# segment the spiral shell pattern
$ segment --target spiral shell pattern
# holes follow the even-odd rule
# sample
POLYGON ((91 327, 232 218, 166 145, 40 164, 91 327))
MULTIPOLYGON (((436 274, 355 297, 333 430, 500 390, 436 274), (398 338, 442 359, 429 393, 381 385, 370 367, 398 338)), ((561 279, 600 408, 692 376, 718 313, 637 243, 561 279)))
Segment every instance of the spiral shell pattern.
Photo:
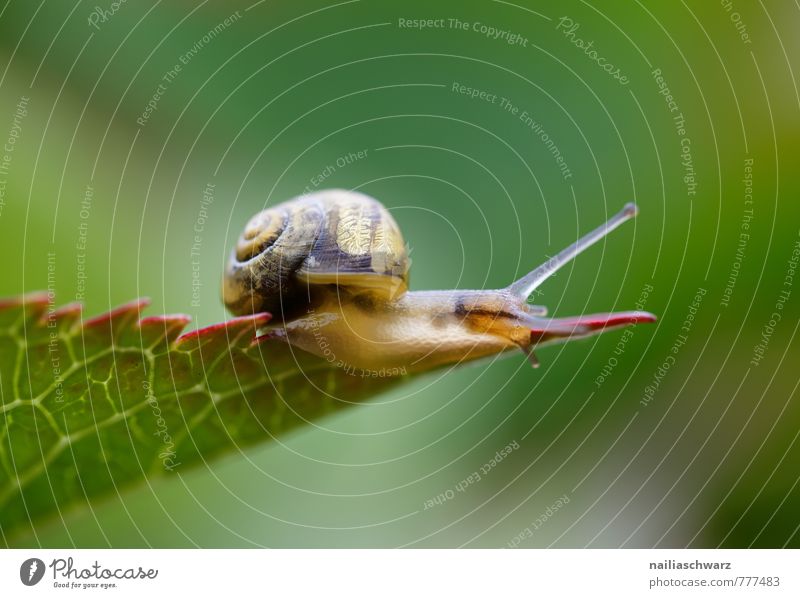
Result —
POLYGON ((327 190, 295 198, 259 212, 247 224, 230 257, 223 281, 223 300, 230 311, 238 315, 266 311, 285 319, 307 306, 319 285, 337 285, 355 293, 368 292, 387 298, 397 297, 407 290, 410 262, 404 240, 397 224, 385 207, 376 200, 361 193, 343 190, 327 190))

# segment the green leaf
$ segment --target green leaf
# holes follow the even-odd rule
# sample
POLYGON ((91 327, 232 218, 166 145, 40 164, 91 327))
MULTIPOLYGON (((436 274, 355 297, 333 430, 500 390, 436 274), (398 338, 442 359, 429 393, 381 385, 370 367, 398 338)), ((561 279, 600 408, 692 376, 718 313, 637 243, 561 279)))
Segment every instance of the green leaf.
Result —
POLYGON ((153 476, 170 475, 216 456, 260 442, 381 391, 399 379, 361 377, 275 340, 256 340, 256 330, 270 319, 268 313, 238 318, 181 335, 191 318, 178 315, 139 318, 147 300, 134 301, 100 316, 83 321, 79 303, 55 308, 48 294, 37 294, 0 302, 0 532, 6 545, 12 534, 30 532, 43 519, 153 476))

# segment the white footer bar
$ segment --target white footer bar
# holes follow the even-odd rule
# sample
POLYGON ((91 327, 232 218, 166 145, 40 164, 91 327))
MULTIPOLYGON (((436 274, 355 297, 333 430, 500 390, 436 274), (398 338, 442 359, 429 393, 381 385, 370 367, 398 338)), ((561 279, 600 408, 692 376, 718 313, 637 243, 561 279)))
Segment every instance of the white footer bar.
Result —
POLYGON ((651 596, 744 596, 759 597, 800 596, 800 553, 795 550, 366 550, 91 550, 5 550, 0 553, 0 596, 177 596, 186 591, 197 591, 201 596, 221 595, 233 597, 256 595, 296 596, 317 595, 357 597, 462 596, 557 596, 566 595, 651 596))

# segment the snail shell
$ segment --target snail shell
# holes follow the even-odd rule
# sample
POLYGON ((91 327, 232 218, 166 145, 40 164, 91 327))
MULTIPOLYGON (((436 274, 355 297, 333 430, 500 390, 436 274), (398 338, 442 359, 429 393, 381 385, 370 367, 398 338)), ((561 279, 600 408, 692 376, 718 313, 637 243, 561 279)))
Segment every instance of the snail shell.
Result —
POLYGON ((313 299, 316 290, 336 285, 355 294, 368 292, 387 299, 394 299, 407 291, 410 262, 407 249, 397 223, 385 207, 376 200, 362 193, 333 189, 301 196, 261 211, 249 220, 229 259, 223 280, 223 301, 230 311, 238 315, 267 311, 280 318, 286 319, 303 310, 313 299))

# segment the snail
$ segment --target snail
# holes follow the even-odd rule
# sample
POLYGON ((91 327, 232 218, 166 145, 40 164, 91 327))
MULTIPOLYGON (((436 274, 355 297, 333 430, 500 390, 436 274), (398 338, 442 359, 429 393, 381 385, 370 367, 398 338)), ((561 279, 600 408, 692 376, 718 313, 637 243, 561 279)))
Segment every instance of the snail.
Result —
POLYGON ((534 290, 566 263, 637 213, 636 205, 629 203, 615 216, 506 288, 494 290, 449 290, 409 291, 408 286, 410 262, 406 245, 396 221, 380 202, 360 192, 333 189, 306 194, 263 210, 250 219, 231 254, 223 279, 223 301, 235 316, 267 311, 274 317, 264 335, 346 366, 368 370, 414 372, 489 356, 520 348, 534 367, 538 365, 533 349, 544 344, 582 337, 634 323, 655 321, 653 314, 636 311, 548 319, 546 307, 527 304, 534 290))

